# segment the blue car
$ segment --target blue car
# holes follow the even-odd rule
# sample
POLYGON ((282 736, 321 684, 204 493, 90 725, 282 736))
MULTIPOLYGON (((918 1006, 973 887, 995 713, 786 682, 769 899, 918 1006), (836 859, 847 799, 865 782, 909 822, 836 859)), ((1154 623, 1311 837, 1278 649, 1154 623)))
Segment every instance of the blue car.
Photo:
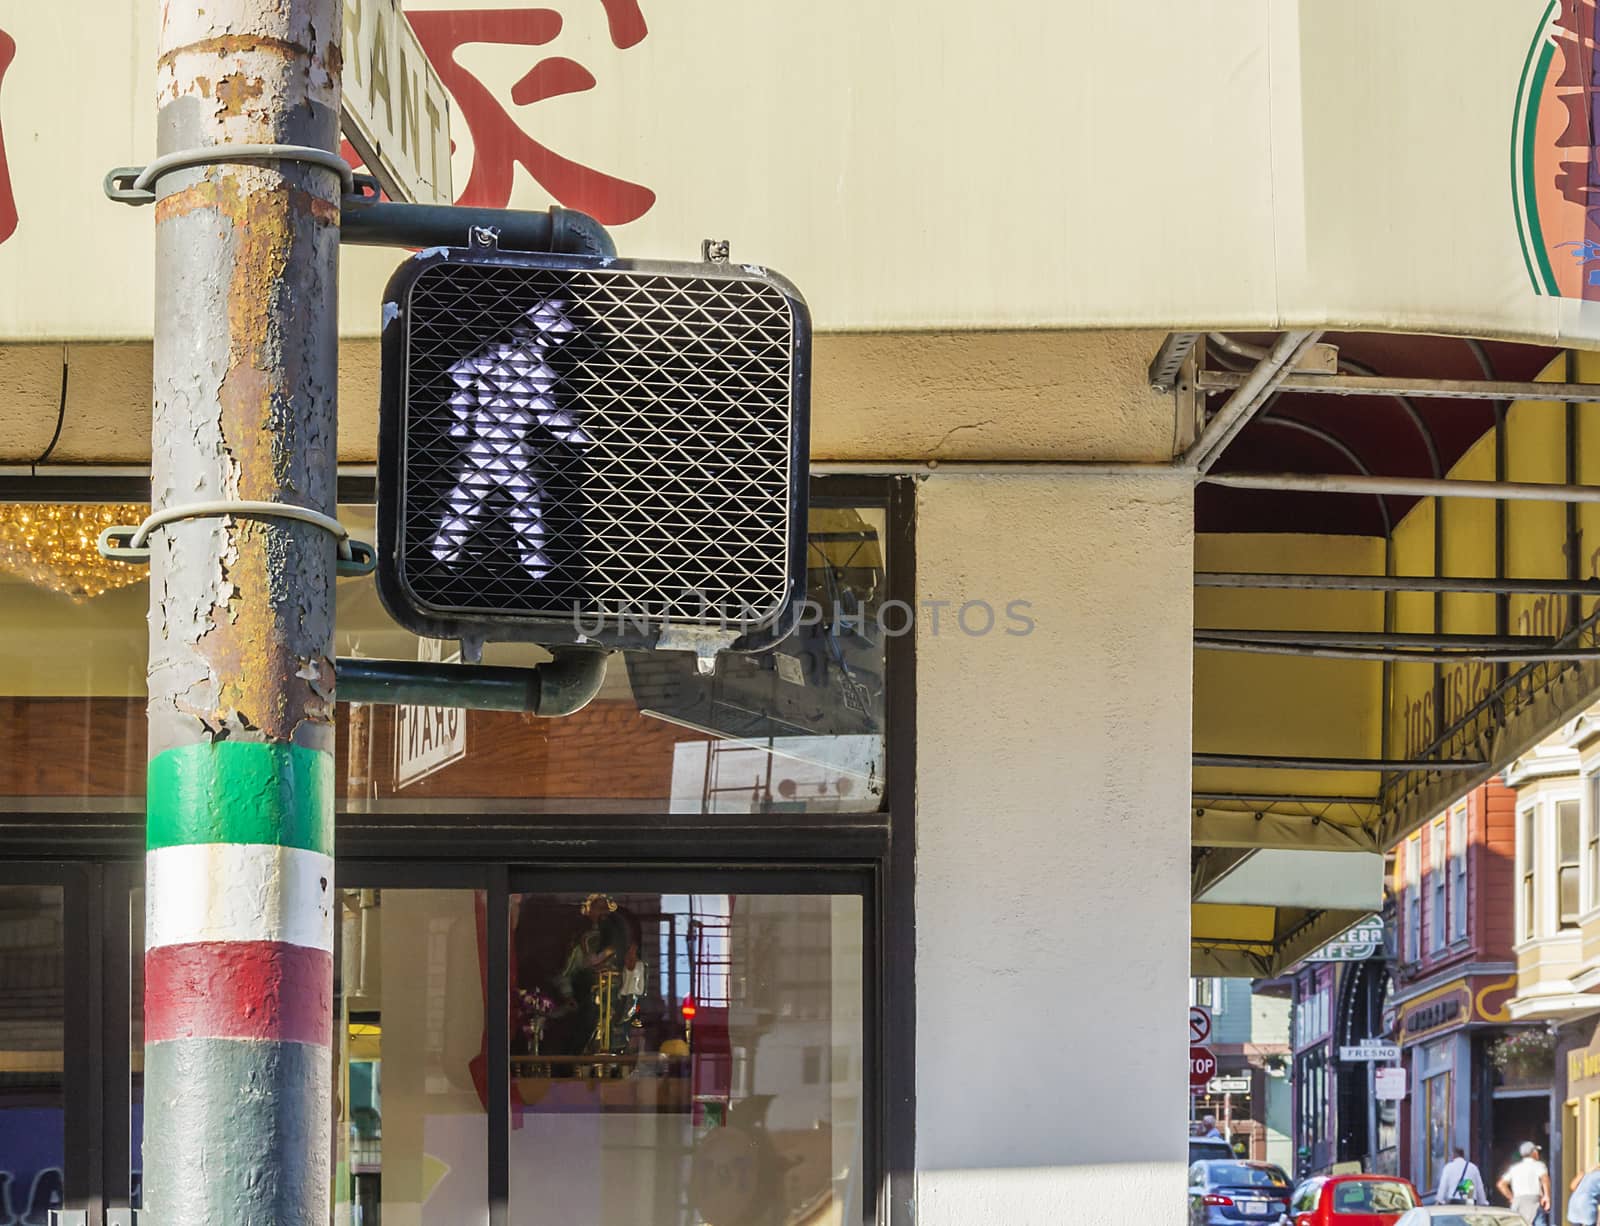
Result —
POLYGON ((1189 1226, 1239 1226, 1242 1222, 1274 1226, 1287 1214, 1291 1193, 1290 1181, 1282 1169, 1269 1163, 1237 1160, 1227 1161, 1214 1160, 1194 1162, 1188 1171, 1189 1226))

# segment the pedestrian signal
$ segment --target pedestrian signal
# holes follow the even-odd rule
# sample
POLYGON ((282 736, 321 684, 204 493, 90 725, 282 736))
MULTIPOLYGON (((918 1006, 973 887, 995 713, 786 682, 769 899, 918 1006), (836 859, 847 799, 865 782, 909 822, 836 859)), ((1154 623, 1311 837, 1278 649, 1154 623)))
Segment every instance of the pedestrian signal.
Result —
POLYGON ((483 641, 594 642, 617 647, 759 650, 791 630, 804 586, 810 323, 804 300, 783 277, 753 266, 611 260, 475 249, 430 249, 406 262, 388 285, 384 302, 379 450, 379 592, 392 617, 419 636, 483 641))

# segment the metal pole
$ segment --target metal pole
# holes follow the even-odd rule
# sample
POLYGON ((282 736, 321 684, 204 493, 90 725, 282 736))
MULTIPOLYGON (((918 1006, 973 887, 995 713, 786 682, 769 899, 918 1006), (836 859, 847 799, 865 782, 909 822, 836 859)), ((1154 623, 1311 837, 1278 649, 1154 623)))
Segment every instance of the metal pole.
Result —
POLYGON ((1446 649, 1491 649, 1548 650, 1558 647, 1560 640, 1549 636, 1507 636, 1468 634, 1352 631, 1336 630, 1292 630, 1218 627, 1194 629, 1195 638, 1204 640, 1319 646, 1349 646, 1446 649))
POLYGON ((1378 1149, 1377 1140, 1376 1061, 1368 1060, 1367 1064, 1367 1156, 1366 1171, 1370 1173, 1375 1170, 1378 1149))
POLYGON ((1321 493, 1370 495, 1376 493, 1423 497, 1460 497, 1502 500, 1600 502, 1600 486, 1547 483, 1526 483, 1471 480, 1328 474, 1230 473, 1223 474, 1206 472, 1199 477, 1200 482, 1237 488, 1321 493))
MULTIPOLYGON (((1573 402, 1588 403, 1600 401, 1600 384, 1523 382, 1491 380, 1459 380, 1298 372, 1290 370, 1279 383, 1277 390, 1351 396, 1442 398, 1457 400, 1490 400, 1547 403, 1573 402)), ((1205 392, 1232 391, 1244 385, 1250 377, 1248 373, 1212 369, 1201 372, 1196 383, 1205 392)))
MULTIPOLYGON (((307 1226, 328 1221, 330 1198, 334 761, 334 537, 323 528, 286 519, 215 517, 171 522, 151 538, 144 1160, 144 1215, 163 1226, 307 1226)), ((214 164, 170 172, 156 183, 152 503, 158 510, 210 499, 283 501, 333 515, 336 503, 336 304, 340 177, 326 167, 280 161, 214 164)), ((289 144, 338 149, 340 0, 217 0, 161 6, 156 88, 159 153, 238 143, 289 144)))
MULTIPOLYGON (((1535 579, 1476 577, 1401 576, 1340 574, 1196 572, 1194 586, 1208 588, 1359 591, 1388 592, 1460 592, 1486 594, 1552 594, 1600 597, 1600 579, 1535 579)), ((1508 630, 1497 630, 1498 635, 1508 635, 1508 630)))
POLYGON ((1600 648, 1569 647, 1565 648, 1542 648, 1437 650, 1375 647, 1256 642, 1236 639, 1195 637, 1195 651, 1229 652, 1364 661, 1414 661, 1425 663, 1444 661, 1531 662, 1600 660, 1600 648))
POLYGON ((1471 771, 1481 769, 1488 764, 1481 761, 1420 759, 1372 759, 1213 753, 1192 753, 1192 766, 1197 767, 1234 767, 1250 769, 1285 769, 1345 772, 1471 771))

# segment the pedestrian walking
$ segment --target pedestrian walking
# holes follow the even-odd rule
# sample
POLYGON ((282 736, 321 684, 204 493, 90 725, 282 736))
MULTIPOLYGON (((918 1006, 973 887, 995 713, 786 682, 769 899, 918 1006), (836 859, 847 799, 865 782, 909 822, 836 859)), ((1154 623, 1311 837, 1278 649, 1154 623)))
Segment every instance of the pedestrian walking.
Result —
POLYGON ((1567 1207, 1567 1221, 1570 1226, 1597 1226, 1597 1220, 1600 1216, 1600 1164, 1578 1175, 1572 1182, 1567 1207))
POLYGON ((1452 1158, 1443 1168, 1435 1199, 1436 1204, 1489 1205, 1482 1173, 1477 1166, 1468 1159, 1464 1149, 1457 1147, 1452 1158))
POLYGON ((1539 1156, 1539 1149, 1534 1143, 1524 1141, 1519 1148, 1520 1160, 1511 1166, 1499 1180, 1497 1186, 1512 1208, 1530 1226, 1543 1215, 1547 1215, 1551 1204, 1548 1171, 1539 1156))

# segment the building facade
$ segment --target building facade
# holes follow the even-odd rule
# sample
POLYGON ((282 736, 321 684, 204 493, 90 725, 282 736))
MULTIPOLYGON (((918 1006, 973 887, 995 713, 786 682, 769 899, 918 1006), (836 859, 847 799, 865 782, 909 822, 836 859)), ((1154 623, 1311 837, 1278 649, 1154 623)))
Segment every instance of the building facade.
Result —
POLYGON ((1549 1079, 1508 1060, 1508 1054, 1543 1033, 1543 1027, 1515 1021, 1509 1003, 1518 991, 1513 902, 1516 793, 1496 779, 1476 788, 1397 847, 1390 889, 1394 900, 1395 992, 1389 1008, 1390 1032, 1401 1049, 1409 1092, 1400 1109, 1401 1170, 1430 1199, 1455 1146, 1464 1147, 1491 1179, 1511 1164, 1521 1141, 1548 1142, 1549 1079))
POLYGON ((1208 1046, 1216 1057, 1218 1078, 1227 1086, 1240 1085, 1243 1089, 1198 1092, 1192 1096, 1191 1122, 1211 1115, 1236 1152, 1289 1169, 1292 1165, 1292 1114, 1290 1064, 1290 1005, 1286 989, 1276 981, 1263 984, 1236 978, 1191 979, 1191 1004, 1207 1008, 1213 1017, 1213 1031, 1208 1046))

